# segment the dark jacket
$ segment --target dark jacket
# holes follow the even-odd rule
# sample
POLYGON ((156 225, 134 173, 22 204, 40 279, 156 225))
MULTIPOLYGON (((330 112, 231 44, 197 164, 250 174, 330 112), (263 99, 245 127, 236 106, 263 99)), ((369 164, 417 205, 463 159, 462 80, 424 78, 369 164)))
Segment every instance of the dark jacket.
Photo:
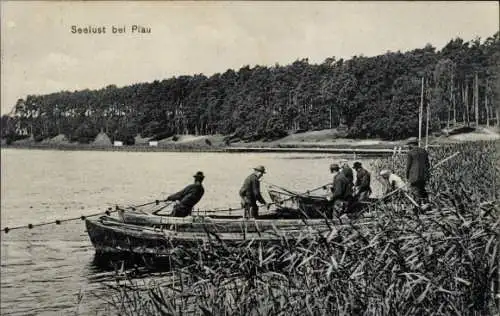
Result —
POLYGON ((204 194, 204 189, 201 183, 195 183, 187 186, 182 190, 174 194, 170 195, 167 199, 169 201, 179 201, 182 206, 188 208, 193 208, 200 200, 204 194))
POLYGON ((240 196, 240 197, 248 199, 250 203, 254 204, 257 200, 258 201, 263 204, 267 204, 266 203, 261 194, 260 189, 260 182, 256 174, 252 173, 245 179, 243 184, 239 192, 240 196))
POLYGON ((427 182, 430 176, 430 165, 428 152, 424 148, 416 147, 408 152, 407 156, 406 177, 409 183, 423 182, 427 182))
POLYGON ((343 172, 338 172, 334 177, 332 189, 331 189, 333 194, 332 199, 333 200, 342 200, 349 201, 352 197, 352 182, 347 178, 343 172))
POLYGON ((354 178, 353 169, 347 166, 342 168, 342 171, 347 179, 352 183, 353 183, 354 178))
POLYGON ((371 191, 370 182, 371 184, 371 176, 369 172, 365 169, 364 168, 360 168, 357 172, 355 186, 359 188, 359 192, 370 191, 371 191))

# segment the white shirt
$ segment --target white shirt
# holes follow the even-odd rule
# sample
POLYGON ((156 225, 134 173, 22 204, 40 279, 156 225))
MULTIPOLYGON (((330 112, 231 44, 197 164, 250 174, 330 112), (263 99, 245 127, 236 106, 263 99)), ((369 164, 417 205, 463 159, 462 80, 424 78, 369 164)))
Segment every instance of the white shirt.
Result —
POLYGON ((389 187, 392 191, 393 190, 401 188, 405 186, 405 182, 398 176, 394 174, 391 173, 388 179, 389 187))

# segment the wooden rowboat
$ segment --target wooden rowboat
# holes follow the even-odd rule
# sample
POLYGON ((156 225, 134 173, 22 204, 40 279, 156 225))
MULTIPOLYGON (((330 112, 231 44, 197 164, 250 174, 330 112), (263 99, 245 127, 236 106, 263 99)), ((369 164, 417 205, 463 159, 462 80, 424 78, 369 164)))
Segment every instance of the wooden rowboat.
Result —
MULTIPOLYGON (((167 258, 181 249, 197 249, 201 246, 218 245, 225 247, 233 247, 248 246, 252 244, 268 245, 293 240, 306 243, 310 240, 322 235, 326 238, 330 234, 338 232, 344 227, 363 227, 372 225, 378 222, 375 218, 365 217, 347 222, 337 222, 333 220, 309 219, 296 220, 284 219, 237 219, 229 220, 199 217, 187 217, 183 218, 165 217, 165 225, 160 227, 124 223, 121 219, 108 216, 103 216, 95 220, 87 219, 85 223, 89 237, 98 254, 121 254, 158 257, 163 257, 167 258)), ((455 211, 444 211, 418 216, 422 223, 448 217, 463 220, 456 216, 455 211)), ((405 218, 401 216, 400 221, 405 222, 405 218)))
POLYGON ((254 219, 253 218, 235 217, 230 218, 224 216, 218 217, 217 215, 209 216, 193 216, 181 217, 161 216, 139 213, 132 211, 119 211, 120 222, 128 224, 147 226, 155 228, 163 228, 171 230, 200 232, 209 231, 218 233, 225 232, 257 232, 265 230, 269 230, 277 228, 281 230, 287 230, 300 229, 309 226, 318 227, 322 226, 335 225, 340 223, 338 218, 331 219, 319 218, 314 219, 302 218, 282 218, 278 215, 270 214, 254 219))
POLYGON ((257 225, 241 226, 239 231, 230 231, 224 230, 220 231, 212 230, 215 226, 199 224, 205 229, 185 229, 189 226, 176 226, 171 229, 157 228, 147 226, 128 224, 109 216, 103 216, 96 220, 86 219, 86 228, 91 241, 97 253, 127 253, 139 255, 170 256, 178 247, 189 248, 209 243, 222 243, 226 246, 234 247, 251 240, 269 243, 280 242, 284 239, 292 238, 294 239, 311 237, 314 232, 331 230, 325 225, 319 226, 285 227, 264 229, 257 225))

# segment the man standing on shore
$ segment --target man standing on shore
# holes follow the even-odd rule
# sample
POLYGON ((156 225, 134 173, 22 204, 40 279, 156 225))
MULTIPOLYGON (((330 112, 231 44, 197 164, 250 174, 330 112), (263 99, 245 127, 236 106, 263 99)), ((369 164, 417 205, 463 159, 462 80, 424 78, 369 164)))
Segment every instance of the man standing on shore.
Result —
POLYGON ((412 139, 408 141, 409 151, 407 155, 406 177, 411 189, 422 209, 426 209, 428 206, 428 195, 425 187, 430 177, 430 165, 428 152, 423 148, 418 147, 418 142, 416 139, 412 139))
POLYGON ((239 192, 241 199, 241 204, 245 211, 245 217, 248 218, 248 217, 257 218, 258 216, 258 210, 257 201, 264 205, 268 205, 262 196, 260 189, 260 179, 265 173, 265 166, 259 166, 254 168, 254 172, 245 179, 243 184, 239 192))
POLYGON ((172 212, 172 216, 179 217, 185 217, 191 215, 193 207, 197 204, 204 194, 204 189, 202 185, 204 178, 203 172, 199 171, 194 175, 194 183, 187 186, 182 190, 176 193, 169 196, 165 201, 179 201, 174 207, 172 212))

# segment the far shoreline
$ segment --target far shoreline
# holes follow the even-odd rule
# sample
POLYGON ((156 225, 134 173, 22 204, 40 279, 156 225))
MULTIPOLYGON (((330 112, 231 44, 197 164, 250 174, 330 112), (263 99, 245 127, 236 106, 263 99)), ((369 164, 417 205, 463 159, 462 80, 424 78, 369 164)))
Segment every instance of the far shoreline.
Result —
MULTIPOLYGON (((377 156, 393 154, 395 149, 386 147, 382 148, 379 146, 363 146, 365 147, 336 145, 326 146, 312 146, 308 145, 302 146, 261 146, 257 147, 247 146, 241 146, 194 147, 179 145, 181 146, 161 146, 157 147, 140 145, 106 146, 83 144, 54 145, 52 144, 13 144, 1 146, 1 149, 49 150, 68 151, 101 151, 124 152, 177 152, 200 153, 307 153, 330 154, 345 154, 368 155, 373 155, 377 156)), ((399 152, 406 152, 405 148, 398 148, 399 152)))
MULTIPOLYGON (((241 141, 226 143, 224 135, 179 135, 155 142, 153 147, 148 140, 136 136, 136 143, 132 145, 119 144, 118 146, 113 144, 105 134, 99 135, 93 143, 84 143, 70 142, 63 135, 37 142, 32 139, 25 139, 8 144, 2 139, 1 149, 24 149, 47 150, 76 151, 106 151, 129 152, 181 152, 204 153, 303 153, 336 154, 373 155, 381 156, 407 152, 406 140, 399 140, 395 141, 376 139, 352 139, 338 137, 335 130, 322 130, 293 134, 271 141, 258 140, 249 142, 241 141)), ((430 136, 427 140, 423 136, 422 143, 431 147, 437 147, 456 143, 500 140, 500 134, 497 129, 483 128, 476 131, 446 136, 430 136)))

